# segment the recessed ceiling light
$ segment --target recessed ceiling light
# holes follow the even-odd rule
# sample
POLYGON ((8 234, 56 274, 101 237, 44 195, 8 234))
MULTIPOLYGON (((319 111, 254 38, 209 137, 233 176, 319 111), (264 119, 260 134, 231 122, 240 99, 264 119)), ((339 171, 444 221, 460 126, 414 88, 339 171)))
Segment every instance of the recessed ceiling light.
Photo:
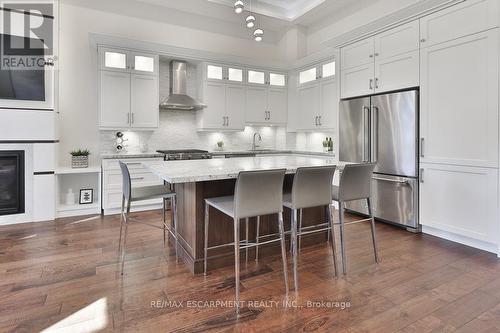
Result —
POLYGON ((238 0, 234 3, 234 7, 235 13, 239 14, 243 12, 244 7, 244 3, 240 0, 238 0))
POLYGON ((250 16, 247 16, 246 20, 246 24, 248 28, 253 28, 255 24, 255 17, 252 15, 248 15, 250 16))

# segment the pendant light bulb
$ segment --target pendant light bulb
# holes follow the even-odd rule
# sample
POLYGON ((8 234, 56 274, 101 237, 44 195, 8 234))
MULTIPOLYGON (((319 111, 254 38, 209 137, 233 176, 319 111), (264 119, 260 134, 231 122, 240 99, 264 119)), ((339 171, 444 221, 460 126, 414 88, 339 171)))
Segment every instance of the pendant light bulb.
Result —
POLYGON ((250 16, 247 16, 246 20, 246 24, 248 28, 253 28, 255 25, 255 17, 252 15, 248 15, 250 16))
POLYGON ((255 41, 260 42, 261 42, 263 38, 260 36, 256 36, 254 37, 255 41))
POLYGON ((237 0, 234 4, 234 9, 235 13, 239 14, 243 12, 244 8, 244 4, 241 0, 237 0))

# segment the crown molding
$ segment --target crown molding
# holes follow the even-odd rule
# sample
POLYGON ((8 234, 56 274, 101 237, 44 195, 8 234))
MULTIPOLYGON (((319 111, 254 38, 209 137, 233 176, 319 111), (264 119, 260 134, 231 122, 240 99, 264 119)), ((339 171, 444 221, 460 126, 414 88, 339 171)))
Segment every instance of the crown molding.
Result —
POLYGON ((467 0, 425 0, 391 13, 385 16, 370 22, 362 26, 356 28, 346 33, 337 36, 331 39, 325 40, 322 45, 335 48, 339 48, 343 46, 375 35, 399 25, 418 19, 422 17, 443 9, 465 1, 467 0))

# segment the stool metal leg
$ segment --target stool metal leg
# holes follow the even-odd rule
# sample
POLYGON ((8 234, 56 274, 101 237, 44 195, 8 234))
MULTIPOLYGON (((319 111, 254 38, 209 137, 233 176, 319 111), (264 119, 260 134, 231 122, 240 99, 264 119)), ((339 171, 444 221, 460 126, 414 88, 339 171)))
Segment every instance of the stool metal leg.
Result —
POLYGON ((245 257, 245 262, 247 265, 248 261, 248 257, 249 251, 248 245, 249 237, 249 218, 246 218, 245 221, 245 238, 246 242, 245 257))
POLYGON ((177 216, 177 206, 176 195, 171 198, 171 202, 172 208, 171 206, 173 216, 172 219, 172 225, 174 226, 175 244, 175 248, 176 262, 178 262, 178 238, 177 221, 178 223, 177 216))
POLYGON ((299 223, 298 232, 298 238, 299 236, 298 243, 298 251, 300 254, 301 248, 301 243, 302 235, 301 230, 302 232, 303 213, 303 209, 300 209, 299 212, 299 220, 298 225, 299 223))
POLYGON ((367 198, 367 201, 368 211, 371 218, 371 229, 373 246, 374 252, 375 262, 377 263, 379 262, 378 257, 377 245, 376 241, 375 226, 373 211, 373 208, 371 202, 371 198, 367 198))
POLYGON ((166 232, 167 228, 166 223, 166 199, 164 198, 162 199, 163 203, 163 238, 164 248, 166 244, 166 232))
POLYGON ((121 213, 120 218, 120 231, 119 242, 118 253, 121 253, 122 235, 122 232, 124 221, 125 200, 125 197, 122 197, 121 213))
MULTIPOLYGON (((328 224, 328 228, 331 228, 332 226, 332 219, 330 215, 330 205, 326 206, 325 207, 325 211, 326 217, 328 224)), ((327 243, 331 242, 330 241, 330 233, 327 229, 327 243)))
POLYGON ((204 230, 204 275, 207 275, 207 266, 208 248, 208 240, 209 220, 209 206, 206 202, 205 205, 205 211, 204 230))
POLYGON ((334 267, 335 277, 338 277, 337 265, 336 250, 336 244, 334 226, 333 220, 334 218, 334 212, 333 214, 334 209, 333 205, 329 205, 328 208, 328 220, 330 228, 331 236, 331 243, 334 267))
POLYGON ((283 220, 283 214, 281 211, 279 214, 279 230, 281 241, 281 248, 283 265, 284 277, 285 286, 286 294, 288 295, 289 288, 288 285, 287 263, 286 254, 285 238, 283 220))
POLYGON ((294 283, 295 292, 298 292, 298 279, 297 264, 298 266, 297 260, 298 262, 297 255, 297 209, 293 209, 292 212, 291 228, 292 234, 291 238, 292 250, 293 267, 294 283))
POLYGON ((341 251, 342 259, 342 263, 343 273, 345 276, 346 272, 346 263, 345 242, 345 238, 344 227, 345 229, 344 222, 344 204, 343 202, 339 202, 339 210, 340 230, 341 251))
POLYGON ((260 229, 260 216, 257 216, 256 229, 256 246, 255 261, 258 261, 259 259, 259 247, 260 229))
POLYGON ((121 256, 121 275, 123 275, 124 271, 125 250, 127 234, 128 234, 128 215, 130 212, 130 202, 128 202, 127 205, 126 212, 124 216, 124 221, 125 225, 124 236, 122 251, 121 256))
POLYGON ((240 221, 234 218, 234 248, 235 270, 235 282, 236 304, 236 313, 239 317, 240 309, 240 303, 239 305, 240 299, 240 243, 239 239, 240 235, 240 229, 239 225, 240 221))

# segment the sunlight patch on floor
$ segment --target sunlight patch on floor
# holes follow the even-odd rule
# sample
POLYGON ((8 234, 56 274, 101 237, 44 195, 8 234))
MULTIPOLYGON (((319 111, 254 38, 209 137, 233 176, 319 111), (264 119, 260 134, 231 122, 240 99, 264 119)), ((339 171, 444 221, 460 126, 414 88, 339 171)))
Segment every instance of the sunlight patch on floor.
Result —
POLYGON ((64 332, 79 333, 88 333, 97 332, 107 327, 109 321, 108 319, 107 298, 102 298, 74 313, 44 330, 40 331, 43 333, 60 333, 64 332))

